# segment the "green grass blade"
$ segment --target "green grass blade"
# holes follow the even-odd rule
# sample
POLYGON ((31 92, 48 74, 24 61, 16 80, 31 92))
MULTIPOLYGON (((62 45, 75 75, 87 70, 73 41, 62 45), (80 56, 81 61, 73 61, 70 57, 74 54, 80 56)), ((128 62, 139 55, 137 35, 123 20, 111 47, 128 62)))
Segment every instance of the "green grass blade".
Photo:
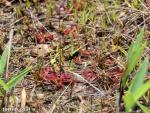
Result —
POLYGON ((9 49, 9 45, 7 45, 6 48, 5 48, 3 53, 1 57, 0 58, 0 77, 1 77, 5 70, 5 67, 7 63, 8 55, 9 49))
POLYGON ((129 6, 127 7, 132 7, 128 0, 125 0, 125 3, 129 6))
POLYGON ((130 48, 129 47, 128 56, 128 60, 131 61, 129 60, 133 61, 131 60, 132 58, 133 53, 136 53, 136 50, 140 48, 141 48, 143 42, 144 36, 144 29, 143 27, 140 31, 140 33, 138 34, 136 39, 134 43, 133 42, 130 48))
POLYGON ((148 62, 148 57, 146 57, 139 69, 135 76, 134 80, 132 80, 131 87, 130 85, 129 91, 133 93, 137 91, 139 88, 140 87, 143 85, 146 73, 147 73, 149 61, 148 62))
MULTIPOLYGON (((5 85, 6 85, 4 81, 1 79, 0 80, 0 85, 3 89, 5 85)), ((2 89, 0 87, 0 96, 3 96, 2 89)), ((4 88, 4 90, 5 90, 5 89, 4 88)))
POLYGON ((137 38, 134 43, 133 43, 129 49, 128 54, 127 68, 125 72, 124 73, 123 77, 122 78, 122 82, 123 88, 125 86, 128 76, 133 70, 137 64, 142 55, 143 51, 144 51, 145 43, 143 45, 144 33, 144 29, 143 27, 140 31, 140 32, 137 37, 137 38))
POLYGON ((84 11, 82 13, 81 23, 84 27, 85 25, 88 20, 90 13, 90 11, 87 11, 85 8, 84 11))
POLYGON ((131 73, 137 64, 142 55, 142 54, 144 50, 144 46, 140 45, 142 46, 137 47, 133 52, 131 57, 128 59, 128 64, 127 62, 128 70, 127 68, 128 73, 131 73))
POLYGON ((17 86, 15 85, 17 84, 28 74, 31 69, 31 67, 27 68, 26 68, 20 72, 20 73, 15 75, 10 81, 8 81, 4 87, 5 90, 6 88, 6 92, 7 91, 13 87, 17 86))
POLYGON ((131 112, 132 108, 134 107, 136 102, 134 98, 134 96, 131 92, 127 92, 124 97, 124 101, 126 110, 127 112, 131 112))
POLYGON ((1 79, 0 80, 0 86, 4 87, 6 85, 4 81, 1 79))
POLYGON ((147 90, 148 91, 150 88, 150 80, 148 81, 139 88, 134 94, 135 101, 136 100, 137 100, 145 94, 147 90))
MULTIPOLYGON (((150 88, 150 81, 145 83, 144 85, 144 81, 148 68, 148 66, 149 62, 148 57, 146 57, 139 69, 137 73, 132 81, 131 85, 130 85, 129 89, 126 94, 125 93, 124 100, 127 113, 128 112, 130 112, 137 102, 139 98, 143 96, 146 91, 150 88)), ((144 109, 144 108, 141 104, 142 109, 144 109)))
POLYGON ((150 110, 146 107, 138 102, 137 103, 137 104, 141 109, 144 113, 150 113, 150 110))

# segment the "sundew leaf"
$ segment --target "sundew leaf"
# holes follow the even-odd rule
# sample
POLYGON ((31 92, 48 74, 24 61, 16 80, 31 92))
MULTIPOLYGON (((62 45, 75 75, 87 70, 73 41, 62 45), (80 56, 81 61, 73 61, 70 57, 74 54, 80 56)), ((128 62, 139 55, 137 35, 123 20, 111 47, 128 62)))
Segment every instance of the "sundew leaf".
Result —
POLYGON ((16 86, 16 84, 17 84, 28 74, 32 67, 28 67, 30 68, 26 68, 17 74, 13 77, 12 78, 12 79, 8 81, 4 87, 5 90, 7 91, 11 89, 11 88, 16 86))
POLYGON ((134 80, 132 80, 131 87, 130 85, 129 91, 134 93, 135 92, 143 85, 146 73, 147 73, 149 61, 148 62, 148 57, 146 57, 139 69, 135 76, 134 80))
POLYGON ((8 44, 4 50, 4 52, 3 52, 1 57, 0 58, 0 77, 1 77, 5 70, 5 67, 7 63, 8 58, 9 46, 8 44))

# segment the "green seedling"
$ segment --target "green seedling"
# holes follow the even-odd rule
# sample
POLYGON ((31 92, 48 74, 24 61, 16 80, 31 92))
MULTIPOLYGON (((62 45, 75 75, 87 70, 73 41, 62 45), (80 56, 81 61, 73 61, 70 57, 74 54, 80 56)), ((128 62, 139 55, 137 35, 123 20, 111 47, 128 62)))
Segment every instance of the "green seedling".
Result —
POLYGON ((74 37, 72 36, 70 36, 71 40, 71 50, 70 55, 72 56, 74 53, 74 48, 75 50, 74 43, 74 37))
POLYGON ((132 3, 131 4, 133 8, 139 9, 140 7, 140 1, 138 0, 132 0, 132 3))
POLYGON ((115 11, 111 11, 109 14, 109 16, 112 21, 116 21, 117 19, 117 15, 115 11))
POLYGON ((22 6, 20 6, 20 3, 18 6, 14 8, 14 12, 16 13, 17 18, 19 18, 22 14, 22 6))
POLYGON ((53 14, 55 7, 55 0, 48 0, 46 4, 47 9, 47 13, 50 18, 53 14))
POLYGON ((21 15, 22 17, 22 12, 26 11, 25 10, 30 8, 31 4, 29 0, 26 0, 25 4, 25 8, 23 5, 23 4, 22 0, 19 0, 19 2, 18 6, 14 7, 14 11, 16 14, 16 15, 18 19, 21 15))
POLYGON ((108 28, 107 20, 106 16, 101 15, 100 18, 100 23, 99 23, 102 29, 105 30, 108 28))
POLYGON ((26 0, 26 9, 29 9, 31 5, 30 1, 28 0, 26 0))
POLYGON ((119 0, 114 0, 113 3, 116 7, 118 7, 121 1, 119 0))
POLYGON ((88 7, 88 6, 85 8, 89 10, 86 12, 89 12, 88 18, 90 20, 88 21, 95 22, 97 15, 96 17, 97 13, 96 15, 97 11, 97 7, 96 9, 97 5, 94 1, 92 4, 89 4, 93 6, 94 7, 88 7))
POLYGON ((90 11, 85 9, 84 9, 82 13, 81 14, 81 18, 80 22, 83 27, 84 30, 86 30, 86 24, 88 20, 90 15, 90 11))
POLYGON ((125 3, 129 6, 127 7, 132 7, 132 6, 128 0, 125 0, 125 3))
POLYGON ((134 8, 139 9, 140 7, 140 1, 138 0, 132 0, 130 3, 129 0, 125 0, 125 4, 126 3, 128 7, 132 8, 136 9, 134 8))
MULTIPOLYGON (((73 56, 75 50, 74 43, 74 38, 71 34, 70 36, 71 40, 71 49, 70 56, 73 56)), ((72 59, 70 63, 71 67, 73 67, 74 63, 72 59)))

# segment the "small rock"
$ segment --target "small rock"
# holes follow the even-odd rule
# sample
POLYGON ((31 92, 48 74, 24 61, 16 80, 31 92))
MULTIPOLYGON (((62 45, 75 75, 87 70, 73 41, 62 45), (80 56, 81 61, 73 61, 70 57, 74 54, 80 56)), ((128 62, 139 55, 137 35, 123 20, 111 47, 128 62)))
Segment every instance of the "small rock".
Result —
POLYGON ((48 55, 50 53, 51 49, 48 45, 49 44, 38 44, 38 45, 34 47, 31 51, 31 55, 33 56, 44 57, 48 55))

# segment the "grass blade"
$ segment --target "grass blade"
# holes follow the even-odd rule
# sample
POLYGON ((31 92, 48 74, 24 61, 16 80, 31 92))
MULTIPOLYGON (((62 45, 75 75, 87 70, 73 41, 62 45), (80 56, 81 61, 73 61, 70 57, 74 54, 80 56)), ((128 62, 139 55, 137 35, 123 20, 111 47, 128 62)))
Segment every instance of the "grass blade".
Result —
MULTIPOLYGON (((3 72, 4 74, 5 69, 6 68, 6 71, 7 73, 9 61, 11 47, 12 41, 12 39, 14 31, 12 28, 9 35, 9 41, 6 46, 3 53, 2 52, 2 56, 0 58, 0 77, 2 77, 3 72), (6 67, 6 63, 7 65, 7 69, 6 67)), ((7 78, 7 77, 6 76, 6 78, 7 78)))
POLYGON ((132 80, 131 87, 130 85, 129 91, 134 93, 135 92, 140 88, 138 87, 141 87, 143 85, 146 73, 147 73, 149 61, 148 62, 148 57, 146 57, 139 69, 136 75, 135 76, 134 80, 132 80))
POLYGON ((70 71, 68 71, 74 75, 80 80, 84 81, 96 90, 103 96, 104 96, 104 93, 99 89, 90 83, 80 75, 76 73, 70 71))
POLYGON ((7 62, 9 49, 9 45, 7 45, 6 48, 5 48, 3 53, 1 57, 0 58, 0 77, 1 77, 5 70, 5 69, 7 62))
POLYGON ((138 102, 137 103, 137 104, 141 109, 144 113, 150 113, 150 110, 146 107, 138 102))
POLYGON ((133 43, 129 49, 128 54, 127 68, 123 75, 122 80, 122 86, 124 87, 126 83, 128 76, 133 70, 137 64, 139 60, 140 59, 143 52, 144 51, 145 43, 143 45, 144 33, 144 29, 143 27, 140 31, 140 32, 137 37, 136 41, 133 43))
POLYGON ((132 54, 133 56, 135 52, 136 54, 136 50, 140 49, 138 48, 142 46, 144 37, 144 29, 143 27, 140 31, 140 32, 137 36, 136 40, 135 41, 131 46, 129 49, 128 54, 128 61, 133 61, 131 60, 132 58, 132 54))
POLYGON ((6 89, 1 89, 4 88, 5 84, 6 85, 4 81, 1 79, 0 80, 0 87, 1 85, 0 90, 0 96, 3 96, 3 93, 2 92, 6 89))
POLYGON ((20 72, 20 73, 15 75, 12 79, 8 81, 6 85, 5 84, 4 89, 9 90, 13 87, 17 85, 15 84, 17 84, 28 74, 31 69, 31 67, 27 68, 26 68, 20 72))
POLYGON ((0 86, 4 87, 6 85, 4 81, 1 79, 0 80, 0 86))
MULTIPOLYGON (((125 93, 124 99, 126 110, 126 111, 130 112, 135 105, 138 101, 139 98, 144 95, 144 94, 148 89, 149 87, 150 89, 150 82, 146 82, 144 85, 145 74, 146 75, 148 68, 148 66, 149 62, 148 57, 146 57, 139 69, 137 73, 132 81, 131 85, 130 85, 129 89, 126 94, 125 93)), ((144 109, 144 108, 142 105, 143 109, 144 109)))
POLYGON ((126 111, 130 112, 134 106, 136 101, 135 102, 134 96, 131 92, 127 92, 125 96, 124 95, 124 100, 126 111))
POLYGON ((135 100, 137 100, 146 93, 146 90, 147 92, 150 88, 150 80, 148 81, 139 88, 134 94, 135 96, 134 95, 135 100))

